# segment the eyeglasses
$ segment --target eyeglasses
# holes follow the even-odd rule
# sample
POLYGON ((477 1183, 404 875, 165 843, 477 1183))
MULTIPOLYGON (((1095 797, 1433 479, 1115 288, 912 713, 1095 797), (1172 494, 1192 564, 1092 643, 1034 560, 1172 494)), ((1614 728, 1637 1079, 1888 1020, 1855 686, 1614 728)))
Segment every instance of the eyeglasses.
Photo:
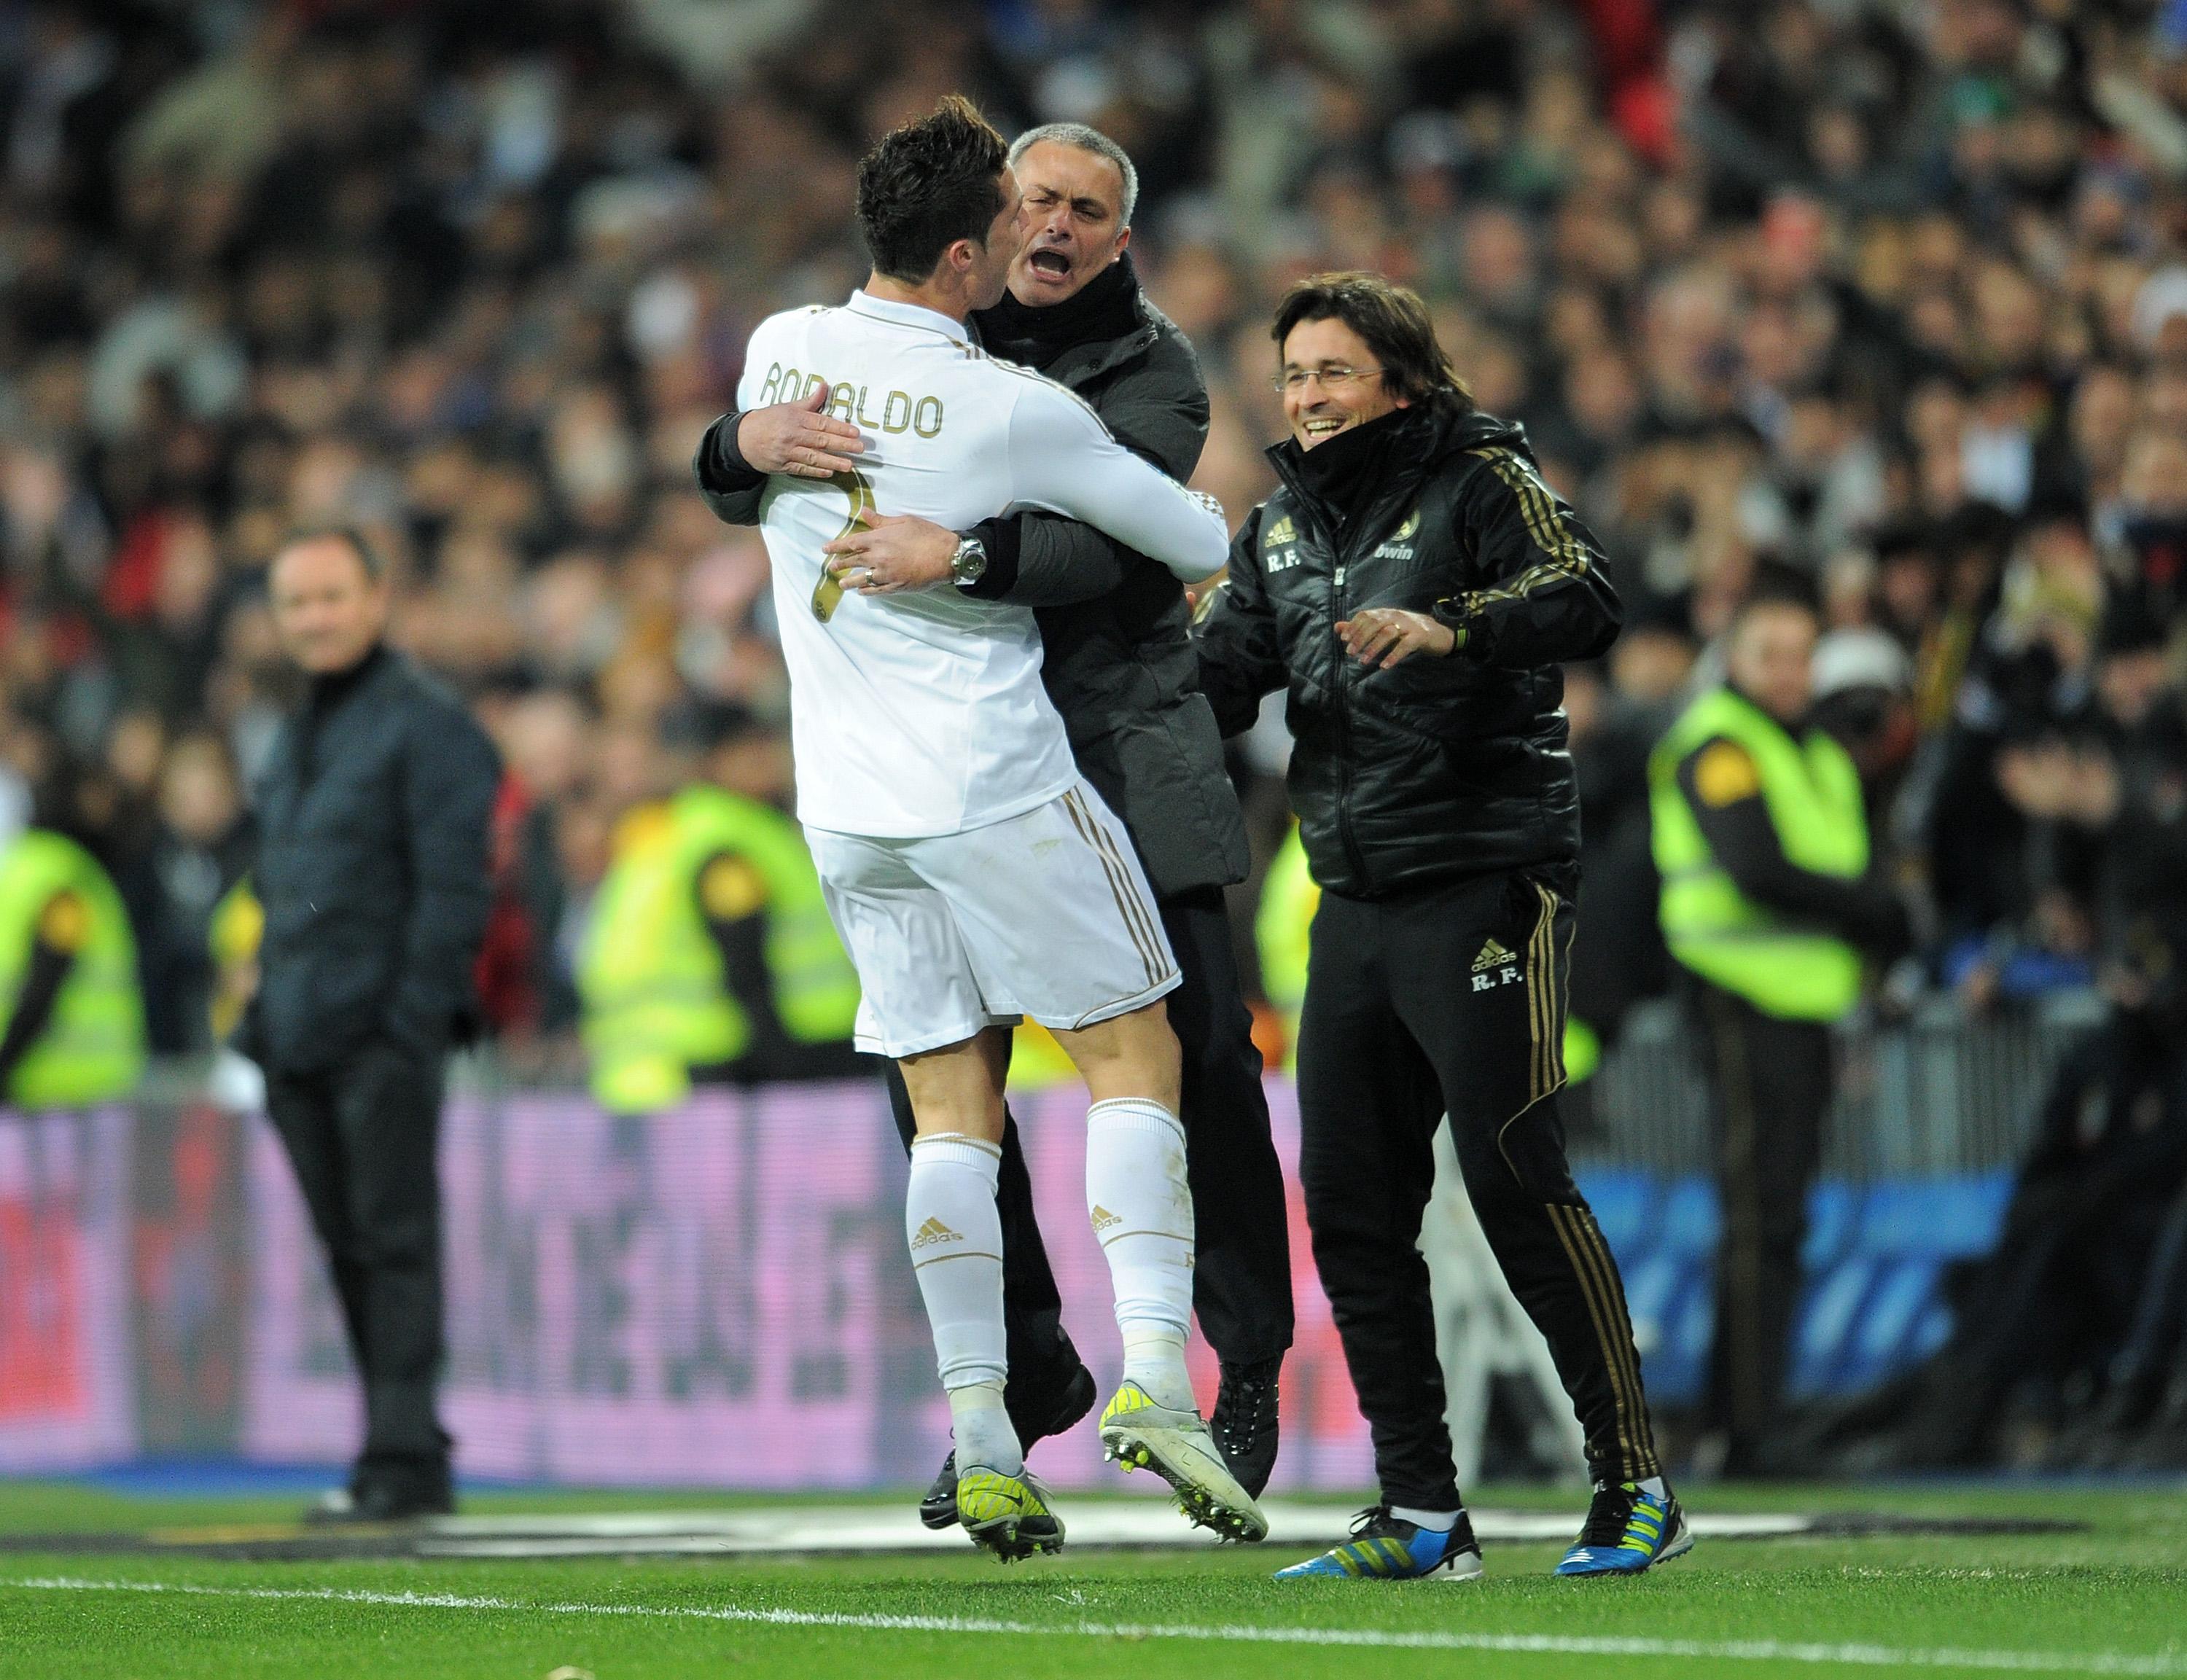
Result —
POLYGON ((1381 374, 1385 371, 1378 367, 1356 368, 1342 364, 1332 364, 1318 368, 1289 368, 1277 374, 1272 382, 1273 390, 1286 394, 1302 391, 1309 380, 1317 380, 1324 391, 1330 391, 1354 382, 1381 374))

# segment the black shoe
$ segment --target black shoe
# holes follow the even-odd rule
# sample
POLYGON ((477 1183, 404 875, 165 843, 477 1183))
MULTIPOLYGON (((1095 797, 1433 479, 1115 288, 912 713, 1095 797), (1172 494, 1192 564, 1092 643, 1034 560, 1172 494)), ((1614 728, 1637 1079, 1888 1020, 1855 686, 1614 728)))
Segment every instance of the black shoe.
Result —
POLYGON ((306 1511, 305 1522, 315 1525, 390 1523, 453 1514, 455 1504, 450 1477, 445 1468, 434 1471, 362 1477, 349 1487, 330 1491, 306 1511))
POLYGON ((1282 1362, 1281 1356, 1250 1363, 1222 1365, 1217 1400, 1210 1422, 1211 1430, 1234 1479, 1257 1500, 1268 1485, 1278 1455, 1279 1428, 1278 1379, 1282 1362))
MULTIPOLYGON (((1081 1363, 1052 1411, 1035 1427, 1020 1429, 1021 1446, 1027 1451, 1038 1441, 1063 1433, 1089 1414, 1098 1395, 1092 1372, 1081 1363)), ((959 1523, 957 1500, 958 1475, 953 1448, 919 1504, 919 1520, 927 1529, 939 1531, 959 1523)))

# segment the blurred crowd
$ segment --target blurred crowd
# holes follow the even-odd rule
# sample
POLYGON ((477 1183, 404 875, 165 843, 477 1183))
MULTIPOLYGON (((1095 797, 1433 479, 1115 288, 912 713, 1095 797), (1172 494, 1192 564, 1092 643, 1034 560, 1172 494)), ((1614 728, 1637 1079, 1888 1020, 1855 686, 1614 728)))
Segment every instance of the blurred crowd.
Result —
MULTIPOLYGON (((2187 544, 2187 7, 2165 0, 1240 0, 1226 5, 1047 0, 828 8, 813 1, 14 0, 0 6, 0 823, 50 823, 87 840, 115 874, 139 932, 157 1049, 205 1048, 208 919, 248 850, 248 786, 294 688, 273 643, 261 573, 285 531, 336 521, 367 530, 401 576, 398 641, 469 696, 505 753, 489 1005, 513 1054, 551 1070, 572 1055, 571 960, 620 814, 667 785, 660 722, 694 696, 781 720, 786 702, 757 536, 717 525, 692 490, 693 445, 731 399, 749 330, 778 306, 844 296, 864 274, 849 216, 855 158, 881 132, 961 88, 1004 125, 1089 121, 1133 151, 1144 183, 1133 250, 1150 294, 1200 348, 1215 419, 1197 480, 1240 520, 1273 481, 1259 450, 1279 434, 1267 306, 1286 282, 1319 268, 1379 268, 1420 289, 1481 407, 1525 422, 1544 472, 1604 541, 1628 615, 1603 667, 1569 673, 1590 860, 1577 1011, 1605 1036, 1665 978, 1647 860, 1645 756, 1758 576, 1799 574, 1823 608, 1817 702, 1853 747, 1924 934, 1902 986, 1949 988, 1979 1011, 2062 987, 2103 986, 2122 1042, 2045 1134, 2069 1165, 2131 1142, 2142 1201, 2187 1172, 2176 1045, 2187 1025, 2187 719, 2180 701, 2187 544)), ((1262 858, 1283 835, 1281 723, 1271 719, 1236 754, 1262 858)))

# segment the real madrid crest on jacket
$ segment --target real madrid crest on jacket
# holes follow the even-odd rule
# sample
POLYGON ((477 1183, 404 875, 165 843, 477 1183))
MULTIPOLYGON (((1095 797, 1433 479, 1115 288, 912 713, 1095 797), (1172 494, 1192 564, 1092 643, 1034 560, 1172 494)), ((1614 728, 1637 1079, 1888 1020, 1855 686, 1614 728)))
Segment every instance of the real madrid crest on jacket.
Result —
POLYGON ((1593 544, 1540 480, 1521 427, 1489 415, 1433 402, 1305 451, 1287 441, 1268 452, 1281 486, 1248 521, 1234 546, 1228 584, 1212 597, 1197 630, 1202 683, 1227 735, 1247 726, 1266 688, 1288 684, 1287 721, 1295 739, 1289 789, 1314 877, 1325 889, 1369 900, 1442 879, 1572 861, 1578 853, 1578 806, 1557 666, 1540 661, 1544 644, 1561 657, 1593 657, 1613 639, 1622 615, 1593 544), (1371 605, 1434 610, 1460 634, 1456 654, 1373 671, 1346 657, 1333 626, 1371 605))

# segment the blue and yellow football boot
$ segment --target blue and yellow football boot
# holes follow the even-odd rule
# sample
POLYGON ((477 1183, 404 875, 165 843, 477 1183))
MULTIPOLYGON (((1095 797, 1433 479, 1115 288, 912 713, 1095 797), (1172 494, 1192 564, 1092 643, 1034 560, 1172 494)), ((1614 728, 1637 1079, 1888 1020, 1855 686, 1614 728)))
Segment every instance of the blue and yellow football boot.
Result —
POLYGON ((1484 1570, 1480 1549, 1467 1516, 1461 1511, 1448 1533, 1422 1528, 1379 1505, 1359 1514, 1352 1525, 1351 1539, 1321 1554, 1276 1573, 1279 1581, 1323 1578, 1397 1581, 1461 1581, 1480 1576, 1484 1570))
POLYGON ((1659 1499, 1632 1482, 1597 1487, 1582 1533, 1556 1569, 1558 1576, 1634 1574, 1689 1551, 1695 1542, 1675 1495, 1659 1499))
POLYGON ((1193 1522, 1231 1540, 1257 1542, 1267 1537, 1268 1523, 1256 1502, 1230 1472, 1207 1426, 1196 1410, 1179 1410, 1158 1405, 1137 1382, 1127 1379, 1103 1412, 1099 1431, 1106 1458, 1127 1470, 1144 1467, 1161 1476, 1177 1492, 1181 1510, 1193 1522))
POLYGON ((994 1554, 1001 1562, 1015 1562, 1033 1554, 1060 1552, 1065 1535, 1063 1524, 1049 1508, 1047 1490, 1027 1471, 1011 1476, 989 1468, 975 1466, 964 1469, 958 1478, 955 1503, 959 1521, 975 1544, 994 1554))

